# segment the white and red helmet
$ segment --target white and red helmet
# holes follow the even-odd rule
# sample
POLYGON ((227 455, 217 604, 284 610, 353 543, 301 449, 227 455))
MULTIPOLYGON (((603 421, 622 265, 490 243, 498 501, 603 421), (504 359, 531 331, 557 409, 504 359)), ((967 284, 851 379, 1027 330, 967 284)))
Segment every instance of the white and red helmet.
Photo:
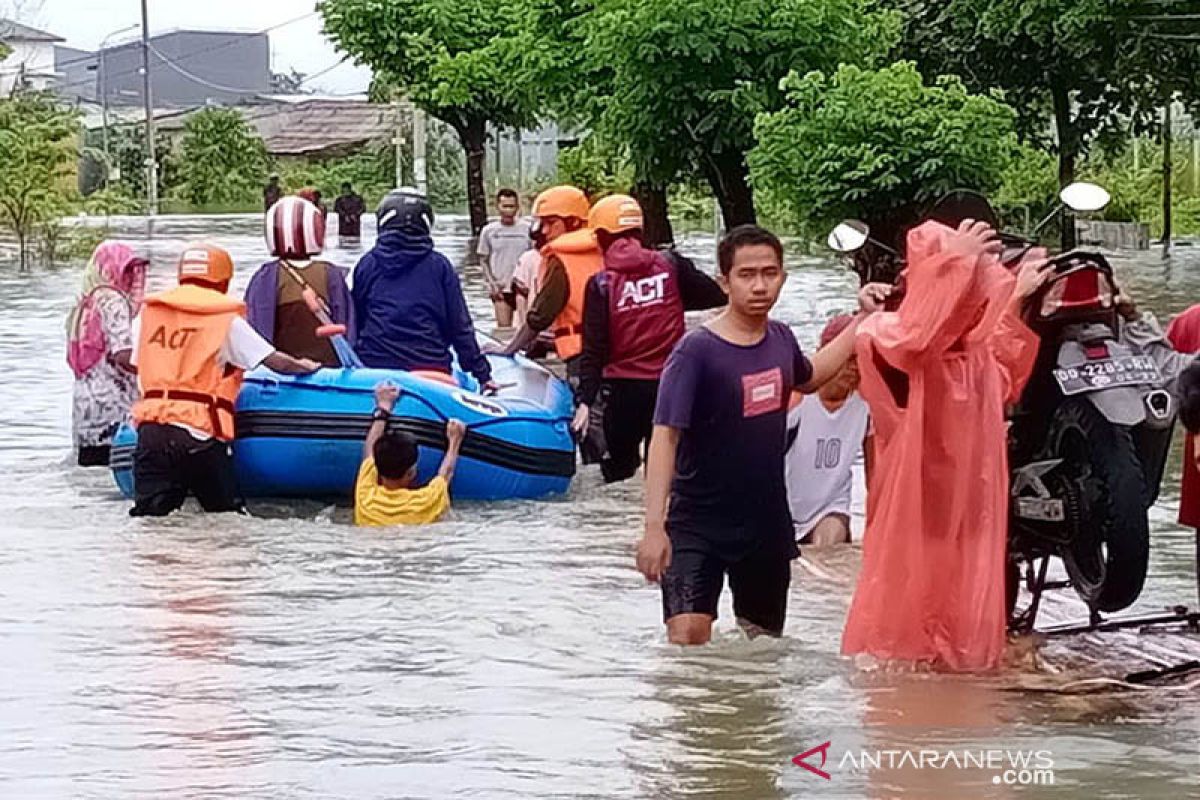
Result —
POLYGON ((285 196, 270 207, 265 216, 265 236, 270 253, 276 257, 303 259, 318 254, 323 250, 325 238, 325 217, 313 203, 296 196, 285 196))

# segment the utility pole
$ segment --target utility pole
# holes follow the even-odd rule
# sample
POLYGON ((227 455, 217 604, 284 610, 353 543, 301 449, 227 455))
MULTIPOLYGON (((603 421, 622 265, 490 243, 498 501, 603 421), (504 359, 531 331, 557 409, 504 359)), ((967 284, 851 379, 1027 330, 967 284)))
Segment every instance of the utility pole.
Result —
POLYGON ((1193 192, 1200 195, 1200 134, 1193 128, 1192 151, 1192 172, 1193 192))
POLYGON ((101 41, 97 56, 98 60, 95 69, 98 71, 102 109, 102 141, 106 164, 106 173, 104 179, 104 187, 108 188, 110 182, 113 177, 112 159, 110 149, 108 92, 106 58, 108 43, 114 37, 137 28, 137 25, 130 25, 107 34, 101 41))
POLYGON ((395 160, 394 179, 394 187, 398 189, 405 185, 404 176, 403 142, 402 125, 404 105, 397 101, 394 105, 395 117, 395 127, 393 140, 395 160))
POLYGON ((151 91, 150 54, 147 0, 141 0, 143 75, 143 92, 145 111, 147 187, 147 213, 152 217, 158 214, 158 166, 156 161, 153 110, 151 91))
POLYGON ((1172 106, 1173 96, 1169 95, 1164 109, 1162 137, 1163 147, 1163 186, 1162 190, 1163 212, 1163 247, 1162 255, 1164 259, 1170 258, 1172 231, 1172 106))
POLYGON ((426 116, 423 110, 414 106, 412 121, 413 127, 413 175, 416 188, 424 195, 428 196, 426 148, 426 116))

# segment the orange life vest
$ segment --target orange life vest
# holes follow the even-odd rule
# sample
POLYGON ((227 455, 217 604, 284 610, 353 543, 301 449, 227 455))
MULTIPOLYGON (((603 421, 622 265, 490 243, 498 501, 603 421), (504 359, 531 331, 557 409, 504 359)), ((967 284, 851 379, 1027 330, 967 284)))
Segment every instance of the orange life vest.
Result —
POLYGON ((211 435, 218 440, 231 441, 234 437, 234 403, 242 383, 243 370, 220 364, 219 353, 234 319, 245 314, 244 304, 219 292, 193 285, 184 284, 169 292, 145 298, 138 345, 138 366, 141 397, 132 410, 135 423, 182 424, 211 435))
POLYGON ((543 257, 557 256, 565 266, 569 283, 569 293, 567 303, 554 321, 552 328, 556 351, 560 359, 566 361, 581 354, 583 347, 583 307, 587 284, 593 275, 603 268, 603 255, 591 230, 585 229, 564 234, 542 248, 543 257))

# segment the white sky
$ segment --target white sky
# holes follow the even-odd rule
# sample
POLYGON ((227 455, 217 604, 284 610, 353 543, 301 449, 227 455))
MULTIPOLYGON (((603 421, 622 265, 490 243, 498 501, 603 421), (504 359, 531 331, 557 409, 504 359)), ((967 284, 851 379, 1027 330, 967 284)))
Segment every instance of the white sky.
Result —
MULTIPOLYGON (((316 0, 147 0, 151 34, 179 28, 214 30, 259 31, 305 15, 309 16, 269 32, 273 72, 287 72, 293 67, 302 73, 313 74, 331 67, 342 57, 321 33, 321 18, 315 11, 316 0)), ((67 46, 94 51, 109 33, 133 25, 140 25, 140 0, 0 0, 0 17, 17 10, 19 20, 63 37, 67 46)), ((320 92, 343 93, 366 91, 371 73, 348 62, 307 84, 306 88, 320 92)), ((110 39, 109 44, 140 36, 140 28, 110 39)))

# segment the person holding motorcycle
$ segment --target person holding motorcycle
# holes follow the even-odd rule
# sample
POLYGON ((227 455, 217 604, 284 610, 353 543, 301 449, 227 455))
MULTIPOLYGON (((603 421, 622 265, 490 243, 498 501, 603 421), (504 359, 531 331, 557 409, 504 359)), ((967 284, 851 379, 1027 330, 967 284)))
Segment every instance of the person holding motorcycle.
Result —
POLYGON ((907 242, 906 293, 897 310, 875 315, 860 327, 857 348, 862 394, 869 404, 875 423, 877 461, 870 485, 862 568, 843 637, 843 654, 921 663, 952 671, 983 671, 999 666, 1006 636, 1005 584, 1008 489, 1006 407, 1018 399, 1034 365, 1039 340, 1020 318, 1021 306, 1049 277, 1045 250, 1030 250, 1014 275, 1000 264, 1001 242, 989 224, 966 219, 956 229, 932 220, 909 232, 907 242))

